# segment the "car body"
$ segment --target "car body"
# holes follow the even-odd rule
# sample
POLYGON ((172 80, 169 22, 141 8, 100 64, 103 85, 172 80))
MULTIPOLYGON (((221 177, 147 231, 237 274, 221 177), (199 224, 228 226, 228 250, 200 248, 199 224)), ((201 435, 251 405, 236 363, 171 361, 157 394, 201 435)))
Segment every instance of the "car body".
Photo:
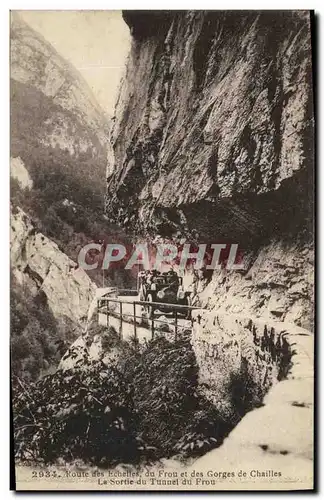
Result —
MULTIPOLYGON (((150 302, 156 302, 161 304, 155 309, 164 312, 168 312, 172 311, 171 305, 179 305, 190 306, 191 304, 190 296, 191 292, 184 290, 182 278, 178 276, 176 272, 170 271, 164 273, 160 273, 156 271, 144 271, 139 274, 138 284, 139 292, 139 297, 141 301, 150 302)), ((153 317, 154 309, 152 306, 147 305, 146 307, 149 317, 153 317)), ((190 310, 185 309, 183 310, 178 310, 179 314, 182 314, 189 318, 190 316, 190 310)))

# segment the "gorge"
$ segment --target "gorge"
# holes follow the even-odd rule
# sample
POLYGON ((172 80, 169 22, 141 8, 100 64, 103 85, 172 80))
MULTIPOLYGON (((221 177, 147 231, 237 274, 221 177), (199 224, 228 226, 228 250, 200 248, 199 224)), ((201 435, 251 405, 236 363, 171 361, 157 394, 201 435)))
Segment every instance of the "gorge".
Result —
MULTIPOLYGON (((12 151, 14 170, 24 184, 13 181, 12 260, 15 278, 37 299, 41 295, 53 315, 75 325, 77 334, 68 343, 87 357, 91 348, 127 374, 129 349, 93 326, 97 311, 93 309, 90 321, 87 312, 100 284, 100 274, 76 266, 78 250, 86 244, 116 244, 128 239, 133 244, 172 244, 177 248, 185 241, 196 246, 237 242, 243 254, 243 269, 187 269, 183 277, 184 285, 192 291, 192 303, 200 309, 193 313, 192 331, 179 347, 181 363, 174 356, 172 344, 158 350, 158 344, 140 353, 137 402, 149 417, 152 404, 148 379, 155 382, 166 407, 175 387, 182 392, 182 378, 196 381, 200 399, 196 406, 230 424, 222 434, 225 440, 195 462, 194 467, 207 471, 211 463, 234 469, 258 463, 263 470, 280 468, 287 481, 296 479, 295 470, 301 471, 300 484, 306 484, 312 471, 313 374, 314 358, 314 127, 310 13, 302 11, 126 11, 122 14, 132 36, 131 47, 115 110, 111 121, 97 106, 88 90, 52 49, 17 18, 13 23, 12 104, 12 151), (107 231, 115 236, 113 241, 106 241, 107 231), (174 373, 170 367, 169 358, 176 364, 174 373)), ((110 276, 112 285, 129 288, 133 276, 110 276)), ((148 435, 159 440, 150 421, 148 435)), ((168 435, 166 415, 161 435, 168 435)))
MULTIPOLYGON (((297 393, 298 380, 310 373, 313 355, 314 301, 313 190, 314 151, 312 73, 310 14, 302 11, 218 12, 148 12, 126 11, 123 16, 131 31, 132 43, 126 73, 116 106, 116 118, 111 133, 113 153, 108 167, 106 213, 111 220, 145 238, 178 242, 184 237, 196 245, 201 243, 237 241, 244 250, 245 269, 240 272, 222 269, 207 273, 192 271, 185 279, 194 287, 195 303, 204 307, 205 326, 194 326, 193 343, 205 395, 214 401, 226 400, 226 376, 238 350, 239 370, 244 359, 249 364, 255 355, 255 346, 250 344, 252 332, 264 353, 263 335, 270 336, 277 345, 284 341, 290 353, 280 377, 294 380, 285 383, 297 393), (296 354, 303 359, 297 376, 293 365, 296 354)), ((254 446, 271 453, 294 454, 293 435, 285 450, 274 435, 272 444, 268 443, 269 431, 261 421, 270 413, 288 412, 289 419, 281 421, 280 437, 293 425, 294 413, 290 396, 271 399, 274 405, 250 413, 229 436, 236 435, 242 447, 254 446), (252 433, 252 428, 263 428, 263 441, 257 437, 250 442, 244 433, 252 433)), ((265 371, 273 371, 267 388, 267 374, 261 383, 260 405, 269 388, 279 378, 270 361, 265 361, 265 371)), ((300 381, 302 400, 312 389, 312 381, 300 381)), ((212 456, 217 460, 232 461, 221 449, 212 456)), ((310 434, 301 455, 310 459, 310 434)), ((311 418, 311 411, 296 408, 296 412, 311 418)), ((277 395, 281 393, 281 382, 273 388, 277 395)), ((296 406, 311 408, 305 402, 296 406)))

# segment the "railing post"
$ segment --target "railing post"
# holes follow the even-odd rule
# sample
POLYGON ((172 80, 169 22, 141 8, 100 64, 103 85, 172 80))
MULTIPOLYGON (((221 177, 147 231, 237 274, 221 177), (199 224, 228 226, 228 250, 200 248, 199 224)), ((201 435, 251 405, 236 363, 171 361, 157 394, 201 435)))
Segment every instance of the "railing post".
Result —
POLYGON ((177 309, 175 309, 175 341, 177 340, 178 328, 178 316, 177 309))
POLYGON ((138 345, 136 344, 137 342, 137 333, 136 316, 136 304, 137 303, 133 302, 133 307, 134 323, 134 333, 135 345, 138 345))
POLYGON ((122 310, 122 302, 118 303, 120 304, 120 312, 119 310, 120 314, 120 339, 122 339, 122 325, 123 321, 122 310))
POLYGON ((154 340, 154 325, 155 327, 154 322, 154 314, 155 310, 153 305, 152 307, 152 323, 151 327, 152 333, 152 340, 154 340))
POLYGON ((107 327, 109 327, 109 299, 107 299, 106 303, 106 307, 107 323, 107 327))

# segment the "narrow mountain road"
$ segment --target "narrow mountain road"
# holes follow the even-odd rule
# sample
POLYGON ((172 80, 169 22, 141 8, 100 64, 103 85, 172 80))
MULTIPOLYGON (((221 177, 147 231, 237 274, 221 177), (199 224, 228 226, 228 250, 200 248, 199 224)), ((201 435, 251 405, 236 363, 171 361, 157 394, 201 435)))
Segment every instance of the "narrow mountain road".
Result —
MULTIPOLYGON (((117 331, 121 331, 124 340, 129 340, 135 336, 135 330, 139 343, 150 340, 154 336, 159 335, 163 332, 166 337, 170 336, 174 338, 177 329, 177 334, 181 334, 184 330, 191 329, 191 321, 184 318, 179 315, 177 321, 177 328, 176 327, 174 313, 161 313, 157 310, 154 315, 154 319, 148 319, 147 313, 141 305, 135 303, 136 329, 134 323, 134 301, 138 300, 138 296, 122 296, 120 295, 116 298, 123 302, 121 303, 111 301, 108 303, 109 311, 109 325, 113 326, 117 331)), ((108 325, 107 318, 107 314, 104 307, 99 313, 99 324, 106 326, 108 325)))

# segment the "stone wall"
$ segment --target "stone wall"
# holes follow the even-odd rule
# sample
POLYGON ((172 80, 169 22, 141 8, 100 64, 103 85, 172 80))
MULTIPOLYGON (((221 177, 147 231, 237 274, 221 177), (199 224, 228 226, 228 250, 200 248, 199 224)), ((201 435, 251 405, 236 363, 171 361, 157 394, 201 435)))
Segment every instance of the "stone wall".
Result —
POLYGON ((255 481, 259 481, 258 488, 263 489, 289 488, 291 481, 295 481, 300 489, 313 487, 313 424, 314 412, 313 408, 314 386, 314 337, 312 333, 293 324, 282 322, 265 323, 261 320, 247 319, 242 316, 208 316, 207 311, 200 321, 196 321, 193 336, 193 345, 199 365, 207 357, 207 364, 200 369, 201 383, 207 386, 206 395, 215 399, 217 394, 225 392, 220 386, 227 384, 231 370, 239 370, 240 359, 245 358, 251 371, 255 367, 254 373, 259 374, 259 382, 264 384, 261 388, 264 394, 259 408, 254 409, 246 414, 225 440, 221 447, 210 452, 193 464, 193 469, 201 471, 214 470, 223 470, 246 471, 246 477, 242 477, 236 489, 249 488, 255 481), (221 357, 227 352, 226 358, 221 357))
POLYGON ((194 313, 193 331, 191 340, 199 368, 199 376, 202 389, 205 394, 221 412, 225 418, 240 419, 246 411, 261 404, 263 397, 276 380, 283 378, 287 372, 291 356, 289 347, 285 338, 277 332, 275 328, 266 324, 260 320, 253 321, 239 316, 214 313, 202 310, 194 313))

